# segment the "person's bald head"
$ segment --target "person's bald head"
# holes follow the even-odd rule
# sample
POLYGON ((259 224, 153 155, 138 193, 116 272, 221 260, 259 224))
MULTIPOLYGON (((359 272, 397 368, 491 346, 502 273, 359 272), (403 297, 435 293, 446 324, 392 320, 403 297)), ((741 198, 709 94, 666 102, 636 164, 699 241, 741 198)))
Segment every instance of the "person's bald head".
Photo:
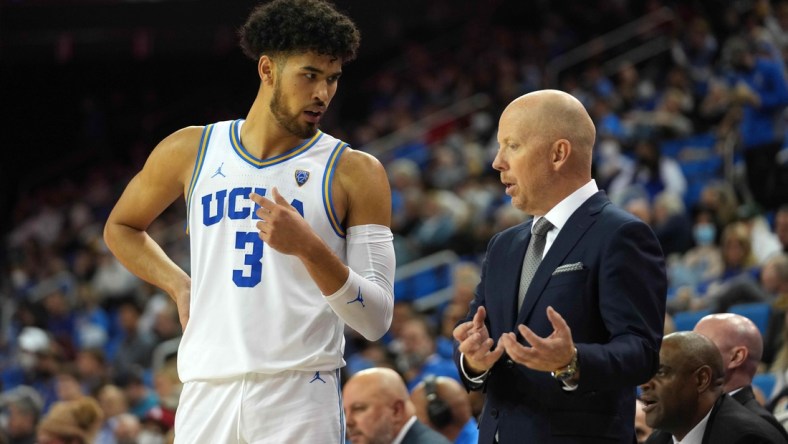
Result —
POLYGON ((717 347, 722 357, 726 377, 723 389, 726 393, 751 384, 762 356, 763 350, 763 341, 760 331, 754 323, 746 317, 731 313, 719 313, 705 316, 696 325, 693 331, 709 338, 717 347))
POLYGON ((419 420, 445 436, 451 441, 455 440, 462 428, 472 416, 471 402, 468 393, 459 382, 452 378, 441 376, 434 378, 434 396, 441 402, 445 403, 451 413, 451 422, 442 426, 433 423, 428 412, 428 394, 425 380, 418 383, 411 393, 410 397, 415 407, 416 416, 419 420))
POLYGON ((580 166, 587 166, 590 176, 591 155, 596 135, 596 131, 593 121, 582 103, 575 97, 565 92, 558 90, 547 89, 532 92, 519 97, 509 104, 504 113, 510 112, 527 123, 530 128, 537 129, 532 134, 536 137, 540 137, 549 144, 561 139, 567 139, 573 147, 575 156, 573 160, 577 161, 580 166))
POLYGON ((499 123, 498 134, 499 150, 492 166, 498 170, 515 207, 533 215, 543 215, 564 198, 586 183, 591 180, 592 151, 595 138, 595 128, 592 120, 582 103, 568 93, 556 90, 540 90, 523 95, 512 101, 502 113, 499 123))
POLYGON ((416 413, 403 379, 398 373, 391 369, 385 368, 372 368, 363 370, 353 375, 345 384, 343 391, 343 407, 346 418, 349 440, 353 443, 389 443, 397 435, 404 424, 416 413))

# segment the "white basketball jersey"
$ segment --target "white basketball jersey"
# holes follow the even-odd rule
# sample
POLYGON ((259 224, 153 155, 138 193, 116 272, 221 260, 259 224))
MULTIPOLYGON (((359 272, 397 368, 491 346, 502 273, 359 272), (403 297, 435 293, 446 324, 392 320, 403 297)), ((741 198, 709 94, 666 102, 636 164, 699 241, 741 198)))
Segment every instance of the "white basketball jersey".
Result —
POLYGON ((178 372, 183 381, 232 377, 251 372, 271 374, 285 370, 314 371, 343 367, 344 323, 332 310, 300 261, 296 257, 281 254, 268 246, 259 238, 255 211, 260 207, 248 198, 252 191, 273 200, 271 191, 273 187, 300 212, 312 228, 346 264, 345 234, 332 205, 331 193, 332 179, 339 157, 348 144, 319 131, 313 138, 281 155, 263 160, 254 157, 242 145, 240 136, 243 120, 216 123, 205 127, 191 183, 186 195, 191 249, 191 292, 190 319, 181 341, 178 356, 178 372))

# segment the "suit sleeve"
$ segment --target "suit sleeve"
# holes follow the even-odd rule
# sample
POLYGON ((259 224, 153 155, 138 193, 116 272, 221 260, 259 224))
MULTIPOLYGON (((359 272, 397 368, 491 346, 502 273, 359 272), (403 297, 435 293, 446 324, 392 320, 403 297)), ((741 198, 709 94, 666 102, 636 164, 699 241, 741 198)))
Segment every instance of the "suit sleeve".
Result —
MULTIPOLYGON (((481 274, 480 281, 476 288, 474 295, 474 299, 470 302, 468 312, 465 317, 458 321, 455 327, 463 323, 471 321, 476 313, 479 307, 485 306, 484 284, 489 262, 490 253, 496 240, 501 235, 498 233, 493 236, 488 244, 487 251, 481 269, 481 274)), ((453 340, 453 353, 454 361, 461 379, 467 390, 479 390, 484 387, 484 383, 470 381, 464 373, 460 363, 461 355, 458 349, 459 341, 453 340)), ((484 321, 489 333, 490 329, 489 318, 489 312, 488 316, 484 321)))
POLYGON ((585 391, 625 385, 635 386, 644 383, 656 372, 659 362, 659 351, 663 335, 667 281, 662 250, 652 230, 640 221, 629 221, 610 233, 609 242, 603 243, 598 274, 598 294, 601 319, 609 334, 608 340, 597 343, 576 343, 580 369, 580 386, 585 391))

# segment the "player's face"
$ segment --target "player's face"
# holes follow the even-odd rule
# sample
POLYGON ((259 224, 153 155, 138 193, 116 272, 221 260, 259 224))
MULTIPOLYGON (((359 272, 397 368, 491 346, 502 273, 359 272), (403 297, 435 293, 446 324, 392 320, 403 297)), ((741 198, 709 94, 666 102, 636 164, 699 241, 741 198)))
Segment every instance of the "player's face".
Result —
POLYGON ((352 380, 345 388, 343 395, 343 407, 346 419, 347 431, 347 439, 354 444, 389 444, 396 435, 393 424, 395 409, 393 405, 388 405, 380 395, 375 395, 367 384, 353 384, 352 380))
POLYGON ((679 353, 677 344, 663 342, 660 352, 660 366, 655 376, 649 381, 641 386, 641 399, 645 405, 644 410, 647 424, 652 428, 665 430, 682 437, 690 430, 686 425, 687 419, 692 418, 697 402, 696 384, 694 382, 694 375, 699 369, 688 369, 679 353))
POLYGON ((500 118, 498 134, 499 149, 491 166, 500 172, 501 180, 506 188, 506 194, 511 197, 513 206, 531 215, 544 215, 549 209, 544 206, 549 204, 546 195, 547 188, 551 186, 550 181, 550 147, 539 134, 540 129, 534 123, 534 119, 526 114, 527 110, 507 108, 500 118))
POLYGON ((292 134, 304 139, 313 137, 316 132, 320 121, 337 90, 338 80, 341 74, 341 61, 330 56, 321 55, 311 52, 302 54, 293 55, 283 60, 284 66, 277 70, 277 74, 274 78, 273 94, 270 104, 270 108, 274 117, 283 128, 292 134))

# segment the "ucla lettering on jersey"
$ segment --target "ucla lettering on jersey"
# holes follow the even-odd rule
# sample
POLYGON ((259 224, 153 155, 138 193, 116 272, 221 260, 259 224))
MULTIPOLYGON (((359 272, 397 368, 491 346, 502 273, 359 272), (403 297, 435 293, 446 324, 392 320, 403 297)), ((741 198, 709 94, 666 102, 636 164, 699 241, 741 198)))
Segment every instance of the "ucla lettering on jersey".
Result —
POLYGON ((216 123, 205 127, 187 196, 187 229, 190 235, 192 291, 189 324, 180 343, 178 365, 182 381, 231 377, 250 372, 275 373, 284 370, 318 371, 343 366, 344 324, 333 312, 299 260, 268 247, 260 238, 256 227, 258 206, 249 197, 252 192, 269 197, 273 186, 290 202, 336 255, 346 263, 344 229, 332 205, 331 190, 334 171, 346 144, 318 130, 315 136, 281 155, 268 159, 256 159, 243 146, 240 136, 243 120, 216 123))

